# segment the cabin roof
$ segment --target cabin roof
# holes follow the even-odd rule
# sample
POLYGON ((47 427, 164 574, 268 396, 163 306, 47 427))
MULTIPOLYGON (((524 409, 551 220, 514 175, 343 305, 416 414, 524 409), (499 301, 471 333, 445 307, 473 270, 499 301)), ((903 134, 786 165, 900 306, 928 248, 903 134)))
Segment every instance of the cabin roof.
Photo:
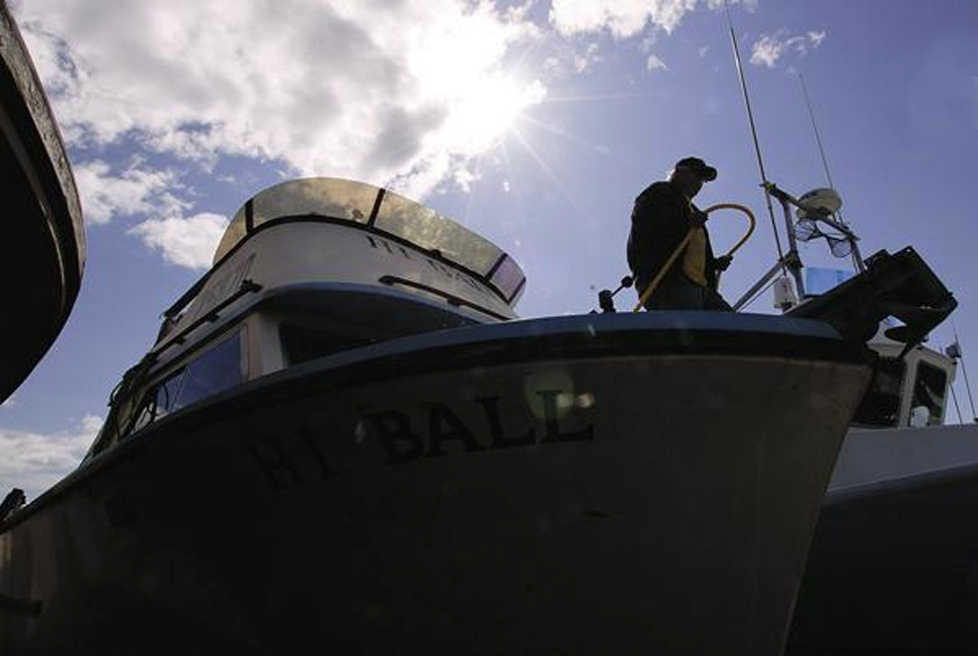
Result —
POLYGON ((511 305, 525 283, 525 275, 514 259, 489 241, 448 218, 414 201, 386 189, 363 183, 344 179, 319 177, 293 180, 265 189, 250 199, 237 211, 220 241, 213 260, 215 266, 240 243, 263 224, 275 220, 291 218, 316 217, 349 223, 354 226, 383 234, 389 234, 473 272, 498 291, 511 305))

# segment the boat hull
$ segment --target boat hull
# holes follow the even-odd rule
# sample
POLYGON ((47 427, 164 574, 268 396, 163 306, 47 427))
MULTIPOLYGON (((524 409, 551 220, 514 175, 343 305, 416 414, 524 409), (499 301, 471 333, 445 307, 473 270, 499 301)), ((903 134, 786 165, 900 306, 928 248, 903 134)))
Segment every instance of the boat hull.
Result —
POLYGON ((818 520, 790 636, 788 654, 823 654, 844 652, 973 653, 978 643, 978 560, 978 526, 972 519, 978 506, 978 426, 968 424, 937 427, 850 431, 844 444, 818 520))
POLYGON ((68 158, 58 127, 30 55, 6 3, 0 3, 0 192, 4 200, 3 238, 0 242, 0 277, 8 282, 4 295, 4 311, 0 315, 0 403, 8 399, 31 372, 59 335, 67 320, 80 289, 86 255, 84 223, 78 195, 68 158))
POLYGON ((48 502, 0 534, 0 590, 12 609, 0 614, 0 644, 7 653, 39 648, 50 651, 116 650, 153 636, 149 650, 234 648, 241 653, 319 647, 380 654, 429 647, 479 653, 510 651, 584 653, 657 649, 777 654, 782 650, 819 506, 847 425, 869 379, 869 367, 863 363, 783 355, 691 354, 579 355, 553 359, 541 348, 541 358, 515 362, 490 357, 478 368, 442 355, 420 370, 402 356, 355 365, 342 376, 319 364, 160 421, 94 464, 94 471, 64 485, 48 502))

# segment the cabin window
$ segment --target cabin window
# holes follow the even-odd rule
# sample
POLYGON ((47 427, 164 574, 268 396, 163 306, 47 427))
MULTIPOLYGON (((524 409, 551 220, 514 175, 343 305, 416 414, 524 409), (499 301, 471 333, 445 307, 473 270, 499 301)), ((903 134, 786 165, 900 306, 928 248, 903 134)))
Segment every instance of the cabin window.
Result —
POLYGON ((243 379, 241 332, 224 341, 206 352, 187 366, 179 394, 173 406, 173 410, 188 406, 206 397, 213 395, 240 384, 243 379))
POLYGON ((902 384, 905 371, 905 365, 903 359, 881 357, 871 384, 853 419, 854 424, 873 427, 896 427, 899 418, 902 384))
POLYGON ((303 327, 289 324, 281 324, 280 329, 280 335, 287 362, 291 365, 298 364, 334 353, 371 344, 374 340, 360 336, 343 335, 333 331, 303 327))
POLYGON ((181 369, 175 373, 169 376, 156 386, 155 390, 148 392, 146 400, 143 405, 132 430, 137 431, 146 425, 164 416, 173 410, 183 381, 185 370, 181 369))
POLYGON ((379 229, 405 239, 425 250, 436 249, 447 259, 456 262, 481 275, 486 275, 502 254, 494 244, 430 209, 393 192, 387 190, 377 214, 375 226, 379 229))
POLYGON ((493 275, 491 281, 498 288, 502 291, 506 298, 510 298, 523 284, 525 277, 522 271, 513 259, 506 255, 493 275))
POLYGON ((379 191, 377 187, 352 181, 332 179, 301 179, 274 186, 258 194, 247 204, 235 214, 219 244, 213 260, 215 264, 247 236, 251 229, 270 221, 284 217, 315 215, 343 219, 363 224, 368 221, 379 191), (251 224, 249 229, 249 211, 251 224))
POLYGON ((212 263, 215 264, 219 261, 245 237, 247 232, 246 215, 244 208, 241 208, 233 217, 217 247, 212 263))
POLYGON ((262 224, 282 217, 312 215, 331 217, 359 223, 366 223, 371 215, 378 192, 378 187, 352 181, 332 179, 301 179, 280 184, 263 191, 253 198, 253 224, 256 228, 262 224))
POLYGON ((240 330, 232 337, 223 341, 163 380, 147 392, 132 430, 136 431, 172 412, 242 383, 244 368, 242 357, 242 334, 240 330))
POLYGON ((942 369, 924 362, 918 362, 911 405, 911 414, 916 408, 925 407, 928 414, 927 425, 940 425, 943 417, 947 382, 947 373, 942 369))

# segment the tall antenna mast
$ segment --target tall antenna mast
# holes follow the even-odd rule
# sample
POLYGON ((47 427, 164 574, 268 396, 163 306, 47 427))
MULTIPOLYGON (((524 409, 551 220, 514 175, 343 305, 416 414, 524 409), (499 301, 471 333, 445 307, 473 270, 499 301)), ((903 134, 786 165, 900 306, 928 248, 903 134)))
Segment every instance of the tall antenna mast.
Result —
MULTIPOLYGON (((823 145, 817 125, 806 83, 802 74, 799 71, 797 74, 800 81, 814 133, 827 181, 829 187, 835 189, 823 145)), ((861 270, 861 266, 855 251, 851 253, 854 266, 857 272, 861 270)), ((836 213, 843 226, 847 225, 840 209, 836 213)))
MULTIPOLYGON (((955 340, 953 345, 945 351, 947 355, 956 361, 960 362, 965 381, 966 388, 972 412, 973 421, 978 423, 978 412, 976 412, 969 379, 966 370, 955 322, 952 320, 952 326, 955 340)), ((960 422, 960 409, 958 412, 960 422)), ((957 404, 956 396, 955 398, 955 404, 957 404)), ((953 386, 952 388, 952 396, 953 394, 953 386)))
POLYGON ((956 395, 953 384, 949 385, 959 424, 964 423, 962 417, 959 404, 956 395))
POLYGON ((834 189, 834 186, 819 131, 816 122, 808 91, 802 74, 799 71, 797 74, 802 87, 808 111, 811 121, 816 141, 820 154, 823 167, 829 187, 834 189))
POLYGON ((739 49, 734 30, 728 4, 725 0, 724 5, 727 18, 736 66, 743 93, 747 113, 752 134, 768 212, 770 217, 773 232, 783 275, 787 278, 787 270, 784 259, 784 255, 776 225, 770 194, 768 190, 768 181, 766 177, 755 124, 752 112, 745 76, 743 70, 739 49))

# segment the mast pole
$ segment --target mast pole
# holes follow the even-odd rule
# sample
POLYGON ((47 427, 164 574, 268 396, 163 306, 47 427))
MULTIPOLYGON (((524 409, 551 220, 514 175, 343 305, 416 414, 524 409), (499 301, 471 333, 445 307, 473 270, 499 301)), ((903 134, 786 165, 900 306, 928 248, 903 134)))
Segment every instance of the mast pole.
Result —
MULTIPOLYGON (((834 187, 827 160, 816 122, 807 88, 802 74, 799 71, 797 74, 800 81, 811 121, 816 141, 820 154, 823 167, 829 187, 834 189, 834 187)), ((839 212, 841 220, 841 212, 839 212)))
MULTIPOLYGON (((978 423, 978 412, 976 412, 972 393, 969 380, 966 369, 955 322, 951 320, 955 342, 944 352, 956 362, 960 362, 962 372, 964 376, 966 388, 972 413, 973 422, 978 423)), ((960 409, 958 412, 960 422, 960 409)), ((954 396, 952 384, 952 396, 954 396)), ((957 404, 956 396, 955 403, 957 404)))
POLYGON ((949 386, 954 404, 959 424, 963 423, 960 409, 954 388, 953 383, 949 385, 949 386))
MULTIPOLYGON (((801 84, 807 108, 810 118, 815 138, 819 151, 827 182, 830 188, 834 189, 834 185, 827 160, 823 145, 817 125, 807 86, 802 75, 799 71, 797 74, 801 84)), ((860 272, 865 270, 865 266, 862 260, 860 252, 854 238, 850 237, 851 251, 851 258, 856 271, 860 272)), ((838 215, 839 221, 843 226, 848 228, 840 209, 835 213, 838 215)))
POLYGON ((976 412, 970 384, 963 357, 960 360, 962 370, 964 377, 970 405, 972 412, 973 421, 978 423, 978 412, 976 412))
POLYGON ((787 270, 785 266, 785 258, 776 224, 774 213, 768 186, 769 182, 765 172, 754 119, 753 115, 738 45, 733 26, 728 4, 725 0, 724 5, 729 28, 735 63, 742 89, 745 105, 751 131, 764 192, 766 204, 770 219, 783 275, 787 276, 787 270))

